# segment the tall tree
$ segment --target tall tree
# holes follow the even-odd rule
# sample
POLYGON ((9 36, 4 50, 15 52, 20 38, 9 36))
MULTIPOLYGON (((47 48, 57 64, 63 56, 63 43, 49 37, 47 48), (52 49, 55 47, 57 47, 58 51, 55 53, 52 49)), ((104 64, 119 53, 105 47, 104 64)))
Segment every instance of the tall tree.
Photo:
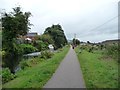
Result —
POLYGON ((72 42, 73 40, 73 45, 76 46, 80 44, 80 41, 77 39, 73 38, 72 42))
POLYGON ((49 34, 52 38, 54 40, 54 44, 56 48, 56 49, 60 48, 66 44, 67 42, 67 40, 63 30, 61 26, 62 25, 57 24, 59 25, 53 25, 50 27, 46 28, 46 29, 44 33, 45 34, 49 34))
POLYGON ((53 44, 54 42, 52 38, 49 34, 44 34, 40 36, 40 41, 41 39, 44 43, 45 42, 49 44, 53 44))
POLYGON ((13 7, 13 12, 9 13, 4 13, 4 14, 2 18, 2 24, 3 28, 2 33, 2 44, 3 42, 2 51, 3 49, 6 53, 5 58, 3 60, 5 64, 5 66, 9 67, 11 71, 12 72, 13 72, 15 63, 18 62, 15 60, 15 56, 17 59, 20 53, 21 55, 21 51, 19 45, 18 46, 16 42, 17 38, 17 37, 26 35, 30 28, 29 26, 31 25, 29 19, 29 17, 32 15, 30 14, 32 13, 28 12, 23 13, 21 10, 21 7, 15 7, 14 9, 13 7))

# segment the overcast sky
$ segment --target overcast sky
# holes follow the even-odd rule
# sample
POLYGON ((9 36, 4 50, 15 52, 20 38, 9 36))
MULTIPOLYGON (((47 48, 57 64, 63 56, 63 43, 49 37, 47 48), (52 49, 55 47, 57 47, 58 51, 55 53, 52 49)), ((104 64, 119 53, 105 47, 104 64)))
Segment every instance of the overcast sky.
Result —
POLYGON ((0 0, 0 9, 4 9, 8 12, 12 11, 12 7, 13 8, 19 5, 21 6, 23 11, 29 11, 31 12, 33 16, 30 19, 31 23, 35 26, 32 26, 30 31, 33 32, 37 32, 40 34, 42 34, 47 27, 52 26, 52 24, 58 24, 62 25, 62 27, 67 37, 67 39, 72 39, 76 33, 76 38, 77 38, 81 41, 85 41, 98 42, 111 39, 117 39, 118 37, 118 18, 116 17, 118 14, 118 1, 120 1, 120 0, 0 0))

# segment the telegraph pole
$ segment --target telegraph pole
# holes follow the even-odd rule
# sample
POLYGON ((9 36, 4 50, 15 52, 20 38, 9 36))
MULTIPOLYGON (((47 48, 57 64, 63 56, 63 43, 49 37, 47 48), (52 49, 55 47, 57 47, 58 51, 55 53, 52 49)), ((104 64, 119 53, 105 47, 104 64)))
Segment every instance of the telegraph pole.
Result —
POLYGON ((76 33, 74 33, 74 39, 76 39, 76 33))

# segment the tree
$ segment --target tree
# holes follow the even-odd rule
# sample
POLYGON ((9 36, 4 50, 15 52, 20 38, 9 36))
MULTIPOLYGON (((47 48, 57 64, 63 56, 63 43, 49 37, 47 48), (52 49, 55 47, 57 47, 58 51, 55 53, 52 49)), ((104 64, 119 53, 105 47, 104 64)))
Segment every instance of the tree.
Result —
POLYGON ((74 37, 73 41, 73 45, 76 45, 76 39, 74 37))
POLYGON ((77 39, 73 38, 73 45, 75 46, 80 44, 80 41, 77 39))
POLYGON ((76 40, 76 44, 79 45, 80 43, 80 42, 77 38, 76 40))
POLYGON ((87 41, 88 44, 90 44, 90 41, 87 41))
POLYGON ((14 9, 13 7, 13 12, 9 13, 4 13, 2 19, 2 26, 4 27, 2 31, 3 31, 2 34, 2 44, 3 42, 2 50, 6 52, 6 54, 4 60, 3 60, 5 64, 5 66, 10 67, 8 68, 12 71, 10 72, 14 72, 14 68, 17 61, 16 59, 18 59, 18 56, 21 55, 21 51, 22 52, 19 46, 18 44, 17 46, 17 41, 16 43, 18 37, 22 35, 22 36, 26 35, 30 28, 29 26, 31 25, 29 19, 29 17, 32 15, 30 14, 32 13, 28 12, 23 13, 21 10, 21 7, 15 7, 14 9))
POLYGON ((45 42, 49 44, 53 44, 54 42, 52 38, 49 34, 44 34, 40 36, 40 41, 41 39, 44 43, 45 42))
POLYGON ((61 25, 57 24, 59 25, 53 25, 50 27, 46 28, 45 32, 43 33, 45 34, 49 34, 52 38, 54 42, 54 45, 56 49, 63 47, 67 42, 67 40, 63 30, 62 29, 61 25))
POLYGON ((34 46, 40 51, 48 49, 48 45, 50 44, 54 44, 54 42, 52 38, 49 34, 43 34, 39 36, 36 36, 37 40, 33 41, 33 46, 34 46))

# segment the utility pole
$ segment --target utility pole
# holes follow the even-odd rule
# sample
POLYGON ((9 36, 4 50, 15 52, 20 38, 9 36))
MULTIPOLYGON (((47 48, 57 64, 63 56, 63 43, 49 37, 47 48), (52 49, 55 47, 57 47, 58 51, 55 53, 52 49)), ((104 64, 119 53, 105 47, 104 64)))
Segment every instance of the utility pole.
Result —
POLYGON ((76 39, 76 33, 74 33, 74 39, 76 39))

